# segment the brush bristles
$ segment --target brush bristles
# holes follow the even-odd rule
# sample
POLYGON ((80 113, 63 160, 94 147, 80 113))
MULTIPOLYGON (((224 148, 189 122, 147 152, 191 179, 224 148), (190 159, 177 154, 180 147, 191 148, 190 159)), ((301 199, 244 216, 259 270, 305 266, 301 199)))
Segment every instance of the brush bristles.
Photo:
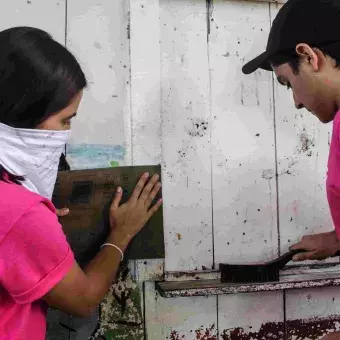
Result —
MULTIPOLYGON (((224 283, 258 283, 269 282, 278 281, 279 279, 279 274, 274 272, 272 273, 258 273, 255 275, 250 275, 246 273, 232 273, 228 272, 230 273, 221 273, 221 282, 224 283)), ((250 273, 253 274, 255 273, 250 273)))

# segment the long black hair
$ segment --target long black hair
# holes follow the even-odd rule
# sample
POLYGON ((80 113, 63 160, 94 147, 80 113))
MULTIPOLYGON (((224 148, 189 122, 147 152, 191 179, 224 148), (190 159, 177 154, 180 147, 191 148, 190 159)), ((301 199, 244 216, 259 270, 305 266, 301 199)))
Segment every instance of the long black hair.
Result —
MULTIPOLYGON (((86 78, 76 58, 62 45, 53 39, 51 35, 40 29, 29 27, 14 27, 0 32, 0 122, 11 127, 33 129, 50 116, 68 106, 74 96, 87 86, 86 78)), ((9 180, 17 182, 21 179, 7 173, 0 163, 0 180, 6 180, 9 174, 9 180)))

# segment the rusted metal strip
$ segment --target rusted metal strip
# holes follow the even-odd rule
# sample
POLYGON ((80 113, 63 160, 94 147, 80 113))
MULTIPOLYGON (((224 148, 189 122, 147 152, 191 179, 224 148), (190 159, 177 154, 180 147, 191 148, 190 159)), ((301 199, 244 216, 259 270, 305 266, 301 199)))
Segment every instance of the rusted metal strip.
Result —
POLYGON ((337 264, 331 264, 322 267, 318 266, 314 268, 309 267, 305 268, 294 268, 283 271, 279 282, 251 283, 244 284, 240 283, 223 283, 218 279, 201 279, 197 276, 195 280, 167 281, 156 283, 156 287, 162 297, 197 296, 219 295, 249 292, 272 291, 291 289, 310 288, 332 286, 340 286, 340 266, 337 264))
POLYGON ((243 0, 241 1, 256 2, 261 2, 274 3, 283 4, 287 1, 285 0, 243 0))

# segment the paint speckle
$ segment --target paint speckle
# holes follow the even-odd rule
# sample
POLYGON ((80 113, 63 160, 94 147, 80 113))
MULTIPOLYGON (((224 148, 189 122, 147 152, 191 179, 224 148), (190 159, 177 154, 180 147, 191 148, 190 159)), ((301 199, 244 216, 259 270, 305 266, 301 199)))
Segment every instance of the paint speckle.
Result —
POLYGON ((275 175, 275 171, 272 169, 265 169, 267 170, 263 170, 262 173, 262 178, 265 179, 269 180, 273 178, 275 175))
POLYGON ((192 137, 202 137, 206 134, 208 127, 208 122, 203 120, 198 119, 192 121, 192 126, 188 131, 189 135, 192 137))
POLYGON ((127 37, 129 41, 130 39, 130 24, 127 24, 127 37))
POLYGON ((180 233, 176 233, 177 239, 180 240, 182 239, 182 235, 180 233))
POLYGON ((229 57, 231 55, 229 54, 231 53, 227 52, 221 56, 225 57, 229 57))
POLYGON ((241 105, 244 105, 244 86, 242 82, 241 85, 241 105))
POLYGON ((307 133, 305 127, 302 132, 300 134, 300 151, 303 152, 311 152, 310 149, 315 146, 315 141, 314 139, 309 137, 307 133))
POLYGON ((259 137, 261 135, 258 133, 254 136, 259 137))
POLYGON ((27 4, 32 4, 32 1, 28 0, 27 0, 27 4))
POLYGON ((101 49, 102 48, 99 42, 95 41, 97 42, 94 42, 94 47, 98 49, 101 49))

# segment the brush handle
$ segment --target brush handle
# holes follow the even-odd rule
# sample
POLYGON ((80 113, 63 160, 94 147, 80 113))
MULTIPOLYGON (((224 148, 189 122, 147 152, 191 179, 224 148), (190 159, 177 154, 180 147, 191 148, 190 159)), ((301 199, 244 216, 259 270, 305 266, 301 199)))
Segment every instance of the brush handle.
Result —
MULTIPOLYGON (((298 250, 292 250, 284 254, 278 258, 270 262, 269 264, 276 267, 278 269, 282 269, 287 263, 291 261, 294 256, 295 255, 299 253, 306 252, 307 250, 300 249, 298 250)), ((337 252, 330 256, 331 257, 333 257, 340 256, 340 250, 337 251, 337 252)))

